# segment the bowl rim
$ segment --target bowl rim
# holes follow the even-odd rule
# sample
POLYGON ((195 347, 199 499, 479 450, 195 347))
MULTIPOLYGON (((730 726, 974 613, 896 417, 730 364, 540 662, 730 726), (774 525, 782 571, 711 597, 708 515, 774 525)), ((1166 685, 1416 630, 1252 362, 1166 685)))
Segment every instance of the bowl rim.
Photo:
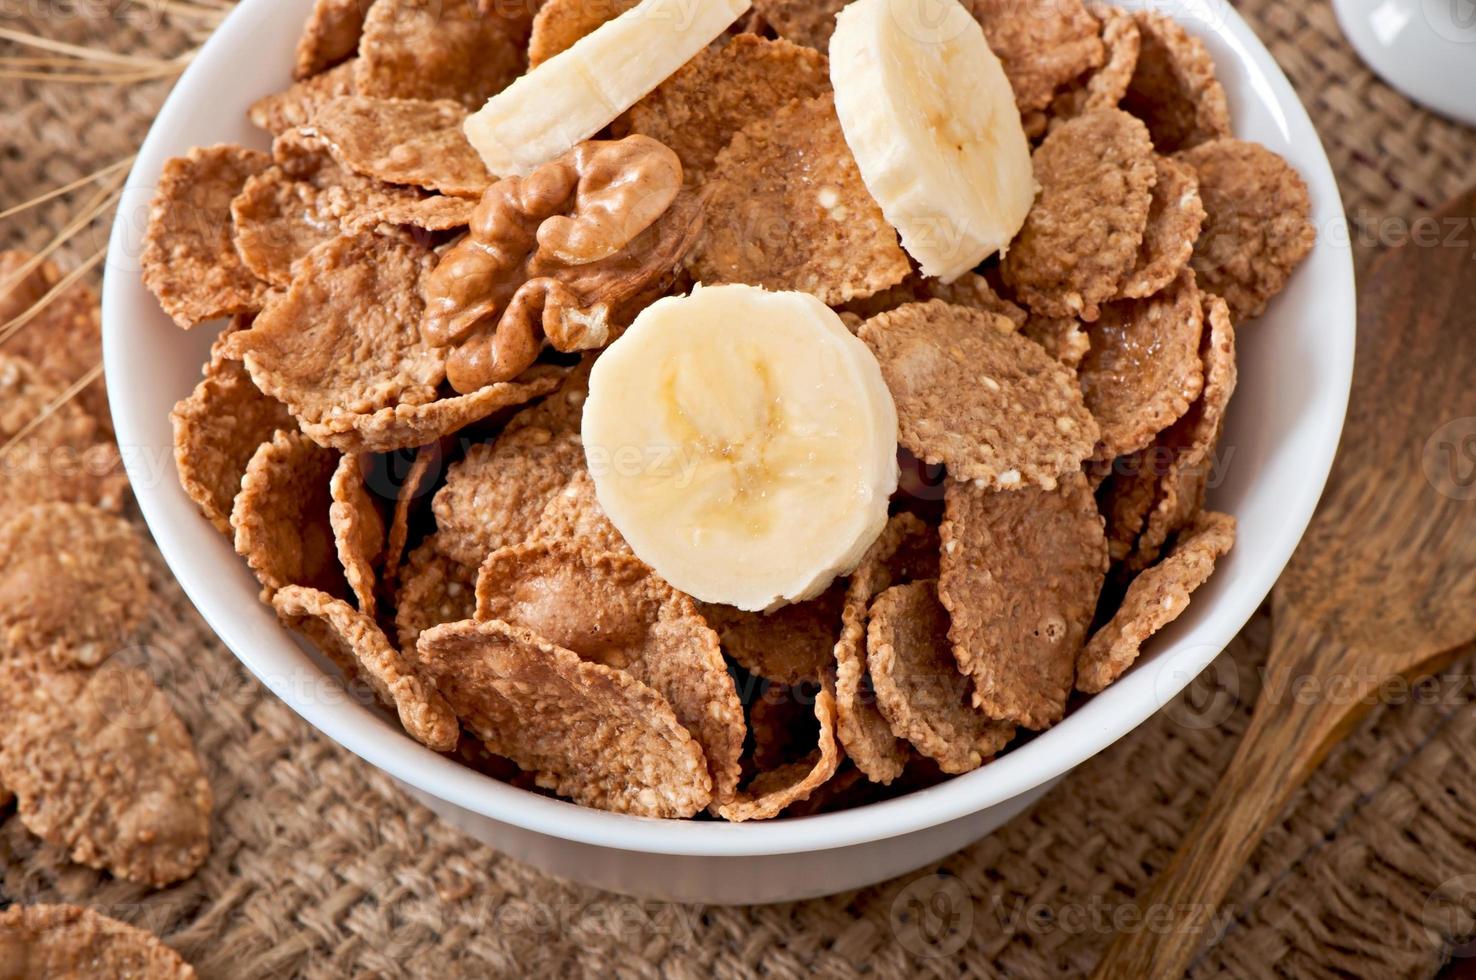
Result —
MULTIPOLYGON (((197 560, 177 525, 177 504, 160 491, 157 464, 146 452, 123 453, 138 504, 164 557, 186 594, 221 640, 252 673, 319 732, 397 780, 472 813, 544 835, 617 850, 693 857, 743 857, 827 850, 916 833, 993 807, 1066 773, 1103 750, 1153 715, 1210 663, 1247 622, 1269 592, 1309 522, 1328 475, 1338 442, 1351 384, 1356 311, 1351 250, 1344 247, 1343 262, 1333 261, 1347 314, 1325 325, 1325 335, 1343 341, 1328 345, 1330 387, 1317 404, 1322 439, 1313 455, 1302 459, 1302 480, 1281 498, 1280 533, 1274 549, 1260 555, 1248 582, 1215 600, 1213 637, 1152 657, 1171 672, 1170 682, 1163 683, 1164 670, 1134 670, 1072 712, 1069 718, 979 770, 895 799, 830 814, 748 824, 644 818, 595 810, 512 787, 424 748, 352 698, 303 697, 301 684, 324 679, 305 658, 300 669, 285 673, 258 653, 255 638, 230 619, 229 602, 212 586, 215 578, 191 567, 197 560)), ((1242 18, 1223 0, 1186 0, 1185 18, 1195 19, 1233 51, 1287 139, 1310 136, 1313 143, 1298 166, 1314 193, 1314 219, 1319 225, 1318 251, 1348 240, 1338 186, 1318 135, 1288 80, 1242 18)), ((279 0, 243 0, 208 40, 166 100, 137 156, 110 238, 109 255, 136 255, 141 228, 137 217, 166 158, 177 151, 175 131, 192 107, 191 89, 220 55, 245 43, 286 15, 279 0)), ((103 286, 104 356, 109 389, 115 402, 131 389, 122 362, 127 339, 125 287, 138 280, 138 270, 109 263, 103 286)), ((126 408, 113 410, 120 446, 148 446, 140 431, 141 417, 126 408)), ((1164 0, 1126 0, 1123 6, 1163 9, 1164 0)), ((294 0, 305 15, 309 0, 294 0)))

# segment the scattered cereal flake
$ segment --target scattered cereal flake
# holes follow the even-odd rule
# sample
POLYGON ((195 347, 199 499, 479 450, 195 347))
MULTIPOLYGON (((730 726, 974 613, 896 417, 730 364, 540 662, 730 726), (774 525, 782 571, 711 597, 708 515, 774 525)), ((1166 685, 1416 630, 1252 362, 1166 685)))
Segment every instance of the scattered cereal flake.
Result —
POLYGON ((1155 447, 1151 447, 1113 460, 1110 471, 1098 491, 1099 509, 1106 523, 1109 557, 1112 562, 1122 562, 1132 553, 1153 505, 1161 474, 1158 469, 1160 456, 1155 447))
MULTIPOLYGON (((949 303, 1003 316, 1009 321, 1009 329, 1019 329, 1025 326, 1029 315, 1025 310, 997 293, 986 278, 975 273, 967 272, 951 283, 945 283, 914 271, 899 284, 882 290, 868 297, 849 301, 840 309, 857 315, 864 320, 906 304, 938 299, 949 303)), ((997 320, 992 324, 1004 330, 1004 325, 997 320)))
POLYGON ((313 118, 312 127, 330 143, 339 159, 355 172, 395 184, 407 184, 454 195, 479 197, 493 181, 482 161, 461 130, 467 111, 457 102, 376 99, 353 95, 326 103, 313 118))
POLYGON ((1208 296, 1206 300, 1206 318, 1208 325, 1203 352, 1205 382, 1201 398, 1162 437, 1161 442, 1170 454, 1142 535, 1130 562, 1133 567, 1142 568, 1154 561, 1169 536, 1188 524, 1202 507, 1211 471, 1214 464, 1213 453, 1223 427, 1224 414, 1237 383, 1235 334, 1227 304, 1220 297, 1208 296))
POLYGON ((1030 315, 1021 330, 1023 335, 1041 346, 1051 356, 1069 368, 1077 369, 1090 348, 1090 337, 1081 321, 1074 316, 1054 317, 1030 315))
POLYGON ((271 593, 289 585, 305 585, 336 595, 348 594, 337 557, 329 516, 331 507, 330 480, 339 460, 335 453, 318 447, 297 431, 278 431, 252 455, 241 480, 241 488, 234 502, 231 519, 237 553, 244 557, 263 585, 263 600, 269 599, 271 593))
POLYGON ((1082 114, 1051 132, 1033 154, 1034 173, 1041 191, 1002 264, 1003 279, 1035 313, 1050 316, 1077 316, 1089 321, 1097 318, 1100 303, 1112 298, 1135 263, 1145 233, 1156 174, 1148 131, 1140 121, 1117 109, 1082 114))
POLYGON ((108 664, 92 671, 51 671, 21 659, 0 664, 0 717, 6 718, 6 737, 0 745, 0 780, 17 796, 19 818, 34 835, 69 852, 72 861, 159 888, 193 875, 208 854, 211 793, 189 734, 145 670, 108 664))
POLYGON ((126 520, 85 504, 51 503, 9 512, 0 529, 0 655, 39 657, 51 667, 94 667, 126 643, 143 619, 150 597, 139 536, 126 520))
POLYGON ((850 0, 755 0, 754 9, 782 37, 794 43, 826 52, 835 26, 835 16, 850 0))
POLYGON ((876 596, 896 583, 936 577, 938 570, 938 539, 935 531, 912 514, 894 514, 851 577, 843 605, 841 635, 834 648, 836 667, 836 697, 839 739, 847 754, 872 782, 889 783, 902 773, 907 757, 906 744, 897 738, 876 704, 866 666, 865 648, 868 611, 876 596))
POLYGON ((444 231, 467 227, 478 202, 469 198, 440 195, 433 195, 419 200, 389 203, 377 211, 364 211, 344 221, 345 230, 356 231, 380 224, 404 225, 429 231, 444 231))
POLYGON ((979 488, 972 483, 950 482, 946 491, 939 596, 952 618, 949 633, 958 667, 974 679, 974 704, 993 718, 1040 730, 1061 719, 1072 684, 1074 663, 1085 641, 1109 563, 1103 522, 1085 476, 1078 471, 1065 477, 1053 492, 1032 487, 1008 493, 979 488))
POLYGON ((793 103, 739 131, 713 164, 706 221, 707 233, 690 260, 693 278, 707 284, 736 282, 811 292, 831 305, 869 295, 903 280, 910 268, 895 233, 866 189, 840 129, 831 96, 793 103))
POLYGON ((998 324, 1000 317, 936 300, 923 304, 909 304, 865 322, 858 333, 876 355, 897 407, 900 443, 926 463, 943 463, 954 478, 980 480, 1005 489, 1028 483, 1051 488, 1059 476, 1075 470, 1090 453, 1099 434, 1070 369, 1050 357, 1041 347, 998 324))
POLYGON ((592 552, 566 543, 538 542, 496 550, 482 565, 477 582, 477 618, 518 625, 586 660, 626 672, 662 695, 701 747, 712 776, 712 799, 719 804, 729 802, 736 792, 745 727, 742 707, 721 653, 719 639, 700 616, 690 598, 676 591, 634 556, 592 552))
POLYGON ((1223 297, 1237 323, 1261 315, 1270 299, 1279 293, 1315 244, 1316 232, 1310 220, 1310 199, 1305 181, 1283 158, 1259 144, 1231 139, 1209 141, 1176 158, 1195 169, 1207 217, 1190 263, 1207 291, 1223 297))
POLYGON ((747 33, 735 37, 726 44, 705 49, 631 109, 627 118, 629 131, 654 137, 677 153, 688 182, 701 182, 739 129, 766 118, 793 101, 825 96, 830 90, 827 58, 813 50, 782 39, 768 40, 747 33))
POLYGON ((302 421, 302 431, 319 444, 346 452, 390 452, 414 447, 446 437, 503 409, 524 404, 559 388, 563 369, 537 367, 526 372, 516 381, 491 384, 468 394, 438 399, 429 403, 393 405, 368 414, 339 414, 318 422, 302 421))
POLYGON ((271 601, 283 623, 307 637, 350 678, 364 680, 386 707, 395 709, 406 732, 433 750, 447 752, 455 748, 460 727, 452 710, 431 684, 418 675, 416 666, 393 647, 370 615, 355 610, 346 602, 311 588, 288 586, 274 593, 271 601))
POLYGON ((628 555, 633 553, 628 543, 609 519, 598 501, 593 480, 586 469, 581 468, 572 475, 569 481, 546 505, 532 533, 531 538, 574 543, 593 551, 628 555))
POLYGON ((944 772, 955 774, 974 770, 1000 751, 1014 736, 1015 724, 995 721, 972 704, 972 683, 959 669, 949 641, 950 616, 938 600, 936 581, 924 580, 890 588, 881 593, 871 606, 867 644, 867 661, 879 708, 897 736, 910 742, 919 752, 937 761, 944 772))
POLYGON ((351 453, 341 458, 330 480, 331 503, 329 517, 338 557, 347 581, 357 600, 359 611, 372 620, 376 613, 374 590, 376 581, 375 569, 383 557, 386 543, 386 530, 382 516, 365 487, 362 461, 360 455, 351 453))
POLYGON ((1154 160, 1157 176, 1153 189, 1145 235, 1134 267, 1119 288, 1118 298, 1145 298, 1168 286, 1189 263, 1206 216, 1205 208, 1199 194, 1197 177, 1190 166, 1156 155, 1154 160))
POLYGON ((1155 436, 1181 417, 1200 394, 1204 377, 1199 352, 1204 313, 1194 274, 1184 269, 1171 285, 1148 299, 1121 301, 1104 305, 1100 319, 1090 327, 1091 347, 1077 371, 1085 401, 1101 428, 1101 439, 1095 457, 1103 460, 1132 453, 1151 444, 1155 436))
POLYGON ((260 392, 240 362, 223 358, 209 367, 204 378, 191 395, 177 404, 171 414, 174 436, 174 456, 182 487, 203 513, 222 533, 231 534, 230 514, 248 464, 259 446, 269 441, 278 429, 291 430, 296 425, 285 406, 260 392))
POLYGON ((513 760, 521 769, 535 774, 536 785, 594 808, 651 817, 693 817, 713 799, 711 781, 701 748, 679 721, 665 698, 624 671, 589 662, 523 628, 495 621, 441 625, 420 636, 420 659, 460 718, 493 752, 513 760))
POLYGON ((837 734, 838 707, 835 693, 827 679, 815 697, 814 715, 818 723, 817 748, 804 759, 762 771, 746 784, 732 802, 716 807, 716 814, 732 822, 771 819, 792 805, 808 799, 832 779, 843 757, 837 734))
POLYGON ((61 401, 66 388, 28 360, 0 352, 0 447, 10 446, 0 453, 0 497, 8 509, 54 501, 89 503, 114 513, 122 508, 128 486, 117 448, 99 435, 96 421, 75 401, 61 401), (39 417, 41 421, 16 443, 16 438, 39 417))
POLYGON ((1058 89, 1104 62, 1105 52, 1100 34, 1101 24, 1079 0, 1054 0, 1045 4, 1031 0, 970 0, 969 6, 981 25, 992 50, 999 57, 1015 94, 1016 102, 1022 112, 1045 109, 1058 89))
POLYGON ((253 124, 274 134, 281 134, 295 128, 309 124, 320 107, 332 99, 355 94, 356 58, 297 83, 286 90, 257 100, 248 110, 248 116, 253 124))
POLYGON ((400 577, 401 584, 396 599, 395 621, 400 648, 408 656, 413 656, 419 636, 424 631, 438 625, 472 619, 475 613, 476 599, 475 589, 478 572, 477 565, 460 563, 446 556, 438 549, 436 539, 433 535, 412 552, 400 577))
POLYGON ((419 405, 436 400, 436 386, 445 378, 444 353, 423 343, 419 328, 423 305, 419 287, 420 276, 434 261, 429 249, 395 238, 364 232, 341 236, 317 248, 301 261, 291 287, 257 316, 250 328, 234 335, 229 350, 243 360, 260 390, 284 403, 304 423, 320 423, 390 407, 419 405))
POLYGON ((636 5, 640 0, 547 0, 534 16, 528 48, 528 64, 531 69, 573 46, 576 42, 636 5))
POLYGON ((439 530, 437 540, 443 553, 466 564, 478 565, 492 552, 509 545, 520 544, 533 536, 546 507, 584 464, 584 453, 577 432, 555 431, 540 425, 530 425, 502 433, 495 441, 471 446, 463 460, 449 468, 447 482, 434 498, 433 507, 439 530))
POLYGON ((365 14, 369 5, 368 0, 315 0, 312 11, 297 44, 293 78, 299 80, 307 79, 355 55, 364 24, 365 14))
POLYGON ((458 100, 471 111, 479 108, 523 71, 523 49, 502 18, 480 12, 474 0, 451 0, 427 5, 421 0, 375 0, 367 15, 359 45, 355 82, 358 94, 378 98, 458 100))
POLYGON ((1106 49, 1106 62, 1079 84, 1058 94, 1051 105, 1051 124, 1055 125, 1087 112, 1116 108, 1125 96, 1139 58, 1141 35, 1132 14, 1118 7, 1107 7, 1095 11, 1102 22, 1102 40, 1106 49))
POLYGON ((180 326, 187 329, 204 320, 259 310, 267 287, 249 271, 234 250, 230 205, 250 177, 267 169, 271 159, 263 152, 225 144, 210 147, 195 147, 186 156, 172 158, 165 164, 150 208, 141 261, 143 280, 166 312, 180 326))
MULTIPOLYGON (((95 291, 85 280, 77 280, 49 301, 28 323, 3 342, 3 352, 29 361, 64 388, 80 380, 101 362, 100 304, 95 291)), ((52 262, 46 259, 0 295, 0 325, 8 322, 31 308, 60 282, 63 272, 52 262)), ((78 402, 98 422, 101 435, 111 436, 111 423, 105 381, 100 377, 77 395, 78 402)), ((21 250, 0 251, 0 283, 9 282, 23 265, 33 258, 32 253, 21 250)))
POLYGON ((388 532, 384 561, 384 575, 387 580, 394 580, 397 576, 409 537, 411 512, 420 499, 434 481, 432 470, 439 465, 442 457, 439 443, 432 443, 418 448, 413 461, 398 489, 388 532))
POLYGON ((195 980, 196 973, 181 957, 151 933, 83 908, 67 905, 16 905, 0 911, 0 960, 6 971, 5 976, 21 980, 29 978, 60 978, 111 977, 132 980, 195 980))
POLYGON ((817 598, 784 606, 770 613, 751 612, 720 604, 698 603, 699 611, 720 636, 724 652, 750 672, 783 685, 793 685, 816 680, 829 669, 841 627, 841 611, 844 601, 845 583, 839 582, 817 598))
POLYGON ((1181 614, 1189 603, 1191 594, 1210 577, 1217 560, 1234 546, 1235 518, 1214 512, 1202 512, 1181 532, 1171 552, 1158 564, 1142 572, 1129 587, 1118 612, 1091 639, 1081 653, 1077 665, 1077 688, 1086 693, 1098 693, 1112 683, 1136 660, 1145 641, 1181 614))
POLYGON ((1140 51, 1128 89, 1122 101, 1123 108, 1146 122, 1158 152, 1167 154, 1190 148, 1206 141, 1231 135, 1231 127, 1226 93, 1216 77, 1213 62, 1202 40, 1187 33, 1179 23, 1165 15, 1145 10, 1134 13, 1141 40, 1140 51))

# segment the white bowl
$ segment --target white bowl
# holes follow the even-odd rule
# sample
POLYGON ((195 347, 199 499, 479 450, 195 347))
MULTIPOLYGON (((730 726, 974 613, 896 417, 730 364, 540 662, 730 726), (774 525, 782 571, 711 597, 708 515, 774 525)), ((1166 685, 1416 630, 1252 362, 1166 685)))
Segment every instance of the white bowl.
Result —
POLYGON ((287 84, 295 39, 312 0, 243 0, 188 68, 159 115, 134 167, 113 232, 104 287, 105 358, 115 424, 137 499, 167 562, 205 619, 250 670, 318 730, 393 777, 443 818, 504 852, 554 874, 620 892, 667 900, 736 903, 794 900, 864 886, 926 865, 979 838, 1023 810, 1060 777, 1147 719, 1213 660, 1267 595, 1314 510, 1337 443, 1349 390, 1355 331, 1355 299, 1350 250, 1337 188, 1319 139, 1290 85, 1242 20, 1225 4, 1183 6, 1172 11, 1209 43, 1230 98, 1239 136, 1263 142, 1288 158, 1309 182, 1319 245, 1265 318, 1241 331, 1240 388, 1231 409, 1224 449, 1228 464, 1210 502, 1239 518, 1239 543, 1182 618, 1157 638, 1137 668, 1051 729, 978 771, 910 796, 842 813, 748 825, 642 819, 581 808, 504 785, 418 745, 382 712, 357 702, 317 666, 256 596, 257 585, 229 542, 205 521, 177 485, 168 411, 196 385, 214 329, 183 333, 166 318, 139 279, 137 261, 148 201, 164 160, 197 145, 232 141, 265 148, 269 141, 245 121, 250 102, 287 84))

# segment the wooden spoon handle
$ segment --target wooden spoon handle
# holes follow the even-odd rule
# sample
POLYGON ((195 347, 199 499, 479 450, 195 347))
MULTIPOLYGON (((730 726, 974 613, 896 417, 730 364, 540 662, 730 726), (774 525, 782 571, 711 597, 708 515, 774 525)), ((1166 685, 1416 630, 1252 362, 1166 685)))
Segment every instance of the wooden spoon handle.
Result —
POLYGON ((1347 660, 1345 653, 1310 629, 1285 628, 1279 622, 1268 674, 1249 727, 1233 759, 1196 824, 1139 909, 1139 930, 1119 934, 1094 972, 1098 978, 1180 978, 1217 918, 1216 912, 1234 880, 1291 795, 1304 783, 1376 684, 1338 670, 1347 660), (1325 682, 1336 677, 1341 685, 1337 696, 1299 697, 1295 681, 1309 677, 1325 682), (1277 662, 1289 667, 1276 670, 1277 662))

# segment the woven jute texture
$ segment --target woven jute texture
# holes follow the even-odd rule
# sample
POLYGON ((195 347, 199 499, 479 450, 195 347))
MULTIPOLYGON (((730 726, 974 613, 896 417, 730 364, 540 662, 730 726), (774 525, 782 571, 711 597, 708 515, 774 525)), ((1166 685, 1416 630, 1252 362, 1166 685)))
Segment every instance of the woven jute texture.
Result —
MULTIPOLYGON (((1187 694, 1066 780, 1036 807, 993 836, 918 874, 855 893, 805 903, 748 909, 705 909, 638 902, 551 880, 464 837, 406 798, 389 780, 318 735, 247 675, 204 624, 156 559, 153 604, 140 647, 192 731, 207 765, 217 801, 213 856, 195 879, 157 894, 73 866, 0 810, 0 903, 71 900, 159 932, 207 977, 457 976, 579 974, 632 976, 1075 975, 1089 970, 1139 893, 1169 857, 1233 752, 1259 687, 1270 620, 1260 614, 1187 694)), ((1433 976, 1476 928, 1476 711, 1470 710, 1469 659, 1434 687, 1386 699, 1300 793, 1235 883, 1219 935, 1194 964, 1193 976, 1433 976)), ((1476 134, 1423 112, 1372 77, 1342 39, 1327 3, 1248 0, 1238 5, 1293 80, 1317 123, 1342 185, 1360 268, 1403 227, 1475 178, 1476 134)), ((0 80, 0 210, 132 153, 170 84, 71 85, 0 80)), ((82 4, 31 2, 0 5, 0 26, 137 55, 172 57, 196 44, 209 25, 165 3, 82 4)), ((75 197, 0 223, 0 245, 40 247, 68 221, 75 197)), ((67 267, 88 259, 106 240, 101 224, 59 254, 67 267)))

